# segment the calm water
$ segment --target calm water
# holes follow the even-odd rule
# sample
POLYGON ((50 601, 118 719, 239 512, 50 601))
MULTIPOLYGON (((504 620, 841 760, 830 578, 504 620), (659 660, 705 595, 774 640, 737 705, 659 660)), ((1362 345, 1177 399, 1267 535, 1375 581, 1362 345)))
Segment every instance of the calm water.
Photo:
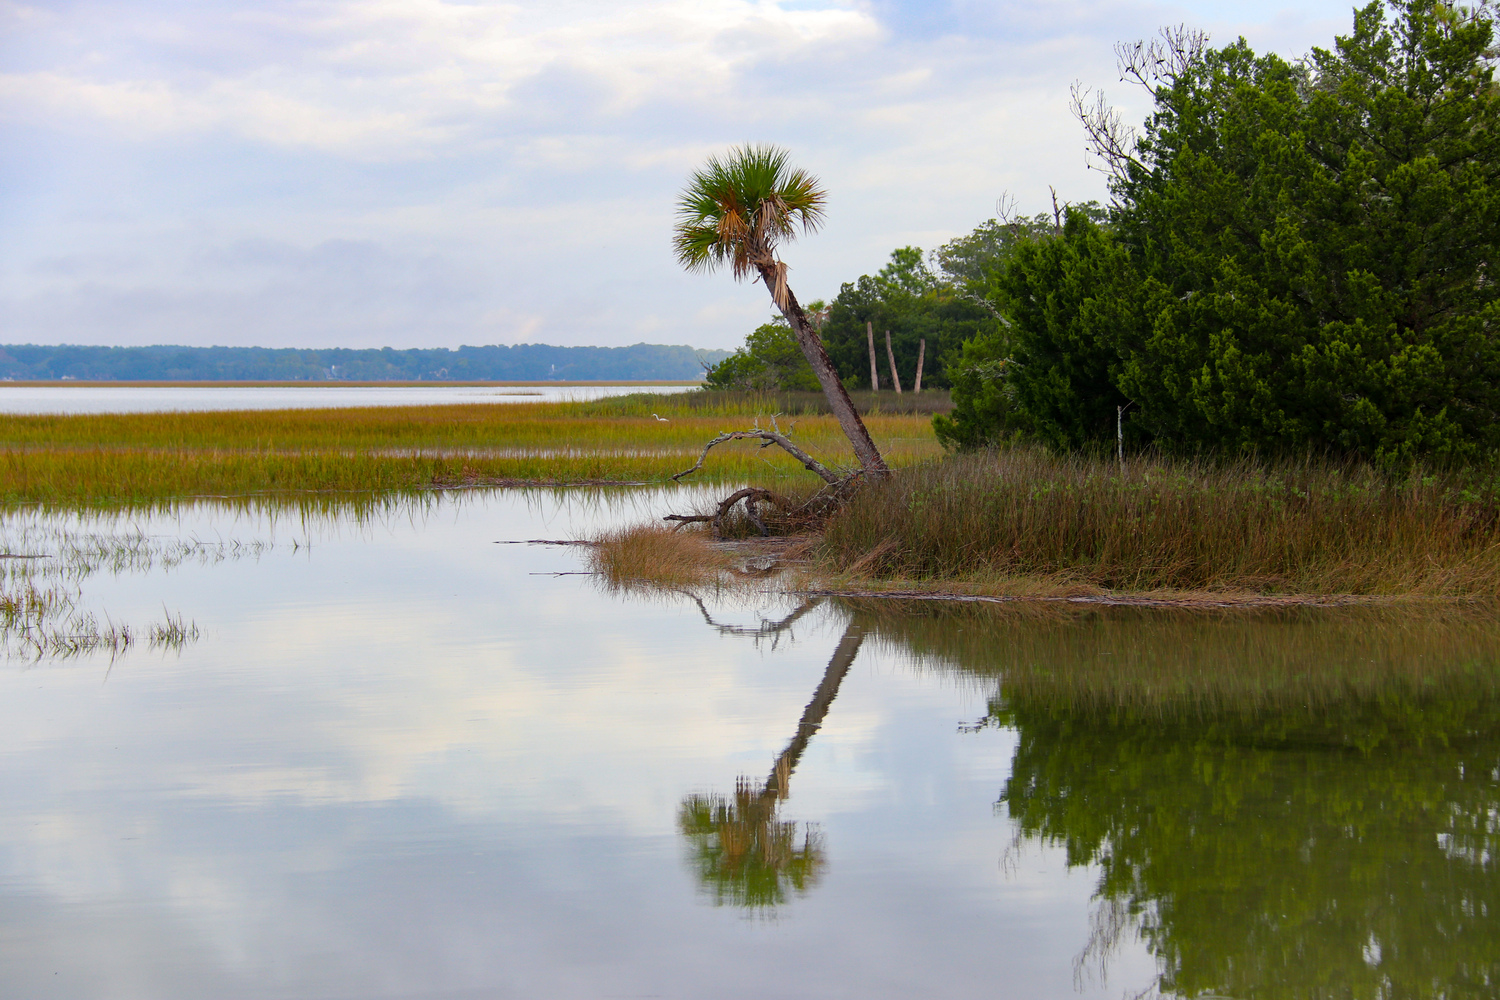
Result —
POLYGON ((580 401, 642 392, 673 393, 687 391, 694 386, 528 386, 508 387, 440 386, 348 386, 326 385, 247 387, 232 386, 154 387, 116 386, 19 386, 0 384, 0 413, 25 414, 61 414, 325 408, 451 404, 580 401))
POLYGON ((204 505, 146 519, 8 522, 7 551, 56 549, 58 529, 133 552, 76 580, 90 606, 141 624, 180 610, 203 634, 177 652, 138 645, 122 655, 6 662, 0 684, 0 995, 23 997, 672 997, 1472 997, 1500 992, 1500 625, 1492 616, 1367 613, 1201 616, 806 604, 762 594, 617 594, 584 574, 575 548, 494 543, 570 536, 687 505, 683 494, 477 493, 424 506, 276 517, 204 505))

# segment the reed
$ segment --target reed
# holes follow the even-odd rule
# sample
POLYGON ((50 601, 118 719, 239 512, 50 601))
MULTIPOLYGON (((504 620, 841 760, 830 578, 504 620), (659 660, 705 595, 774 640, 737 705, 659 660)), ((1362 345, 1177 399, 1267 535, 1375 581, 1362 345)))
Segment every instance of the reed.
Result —
POLYGON ((1017 578, 1126 591, 1189 590, 1464 597, 1500 595, 1500 475, 1472 471, 1392 478, 1368 467, 1314 461, 1273 464, 1247 460, 1220 462, 1140 458, 1122 468, 1105 458, 1058 457, 1037 449, 1016 449, 917 465, 865 491, 829 522, 820 554, 833 571, 891 580, 999 583, 1017 578))

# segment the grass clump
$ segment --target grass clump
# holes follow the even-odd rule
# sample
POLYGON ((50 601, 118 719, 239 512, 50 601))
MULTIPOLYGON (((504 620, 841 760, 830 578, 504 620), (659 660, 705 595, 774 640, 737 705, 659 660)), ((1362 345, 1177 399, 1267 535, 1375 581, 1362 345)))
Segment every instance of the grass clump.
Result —
POLYGON ((1450 596, 1500 595, 1500 478, 1473 473, 1392 478, 1365 466, 1315 462, 1273 464, 1250 460, 1219 462, 1142 457, 1122 469, 1112 460, 1019 449, 958 457, 898 471, 889 482, 871 485, 829 521, 820 552, 834 571, 890 580, 992 582, 1020 578, 1131 591, 1190 590, 1450 596))
POLYGON ((727 557, 713 546, 704 532, 693 530, 674 530, 653 524, 615 528, 596 537, 590 549, 590 565, 610 586, 627 589, 641 586, 667 588, 688 587, 717 582, 729 564, 727 557))

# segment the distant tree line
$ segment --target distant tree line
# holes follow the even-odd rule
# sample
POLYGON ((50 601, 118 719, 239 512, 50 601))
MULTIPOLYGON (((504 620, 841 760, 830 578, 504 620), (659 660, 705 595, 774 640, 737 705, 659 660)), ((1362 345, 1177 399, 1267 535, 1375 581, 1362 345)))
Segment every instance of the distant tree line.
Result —
POLYGON ((0 378, 23 380, 77 379, 88 380, 419 381, 535 381, 558 380, 678 381, 702 378, 705 368, 727 357, 730 352, 678 346, 639 344, 627 347, 564 347, 525 344, 431 349, 291 349, 163 346, 125 347, 0 345, 0 378))

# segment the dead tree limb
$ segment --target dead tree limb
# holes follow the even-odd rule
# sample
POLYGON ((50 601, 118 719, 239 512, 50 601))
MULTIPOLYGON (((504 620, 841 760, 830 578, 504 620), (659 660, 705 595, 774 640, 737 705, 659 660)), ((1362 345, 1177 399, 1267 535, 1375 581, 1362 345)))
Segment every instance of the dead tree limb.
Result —
POLYGON ((757 439, 764 442, 762 448, 775 444, 789 453, 811 471, 828 483, 833 484, 840 482, 842 478, 792 443, 785 435, 773 430, 750 429, 752 430, 725 432, 709 441, 694 466, 671 477, 674 482, 701 469, 710 450, 715 446, 732 440, 757 439))
POLYGON ((709 522, 713 529, 716 537, 722 537, 722 522, 734 505, 742 500, 746 501, 746 509, 749 518, 763 537, 769 536, 769 530, 760 517, 757 504, 760 500, 781 501, 784 505, 786 501, 770 491, 756 487, 749 487, 738 490, 720 502, 713 514, 679 515, 666 515, 663 520, 677 522, 679 527, 683 524, 709 522))

